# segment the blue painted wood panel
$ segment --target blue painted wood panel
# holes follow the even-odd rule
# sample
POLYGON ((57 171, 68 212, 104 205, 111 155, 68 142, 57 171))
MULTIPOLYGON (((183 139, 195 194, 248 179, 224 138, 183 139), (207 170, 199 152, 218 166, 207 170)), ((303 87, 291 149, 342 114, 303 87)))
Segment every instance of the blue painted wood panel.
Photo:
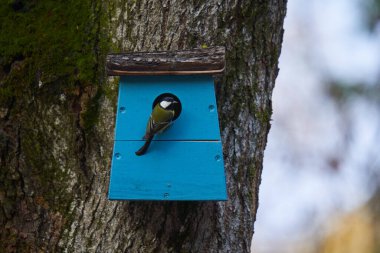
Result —
POLYGON ((114 200, 227 200, 222 147, 220 141, 210 142, 178 141, 153 141, 147 153, 142 156, 136 156, 134 152, 142 146, 144 141, 115 141, 113 154, 109 193, 109 199, 114 200))
POLYGON ((152 103, 157 96, 163 93, 171 93, 177 96, 181 100, 182 106, 182 112, 180 116, 168 130, 154 138, 157 140, 220 140, 217 108, 214 90, 214 79, 210 76, 124 76, 120 78, 119 89, 118 106, 115 131, 115 140, 141 140, 145 132, 147 122, 152 109, 152 103))

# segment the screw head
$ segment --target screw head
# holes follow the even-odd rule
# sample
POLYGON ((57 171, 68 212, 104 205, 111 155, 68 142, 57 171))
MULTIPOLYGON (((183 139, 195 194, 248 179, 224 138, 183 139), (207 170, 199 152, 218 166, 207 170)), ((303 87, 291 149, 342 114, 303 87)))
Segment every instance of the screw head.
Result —
POLYGON ((125 113, 126 112, 126 108, 123 106, 119 108, 120 113, 125 113))
POLYGON ((121 159, 121 154, 119 153, 115 153, 115 158, 119 160, 121 159))
POLYGON ((209 105, 209 107, 208 108, 210 112, 214 112, 215 110, 215 106, 213 105, 209 105))

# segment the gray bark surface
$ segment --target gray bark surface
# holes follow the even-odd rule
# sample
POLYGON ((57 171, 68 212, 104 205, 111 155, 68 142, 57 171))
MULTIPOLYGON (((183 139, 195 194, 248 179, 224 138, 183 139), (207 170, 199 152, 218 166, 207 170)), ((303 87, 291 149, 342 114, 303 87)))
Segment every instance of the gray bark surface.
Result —
POLYGON ((225 65, 225 47, 213 47, 211 48, 184 50, 147 52, 129 53, 109 54, 107 55, 106 68, 107 74, 112 76, 129 75, 171 75, 218 74, 223 72, 225 65))
POLYGON ((88 31, 96 34, 88 43, 93 56, 92 75, 83 75, 75 68, 67 79, 53 78, 47 65, 36 71, 25 70, 29 60, 36 56, 26 53, 19 57, 14 56, 9 63, 0 62, 3 67, 0 73, 1 88, 10 87, 12 95, 6 89, 0 99, 0 199, 1 203, 0 222, 0 251, 11 252, 223 252, 249 252, 257 212, 259 187, 261 180, 263 156, 269 130, 272 111, 271 98, 278 71, 278 64, 283 34, 283 22, 286 11, 286 0, 187 1, 115 0, 105 4, 100 1, 90 1, 91 22, 88 31), (117 88, 117 79, 105 79, 104 67, 107 50, 103 50, 100 42, 107 33, 112 35, 112 51, 129 52, 165 50, 179 50, 204 47, 221 46, 226 47, 226 71, 216 88, 224 155, 228 194, 228 202, 139 202, 108 201, 107 196, 112 148, 117 88), (28 73, 30 80, 23 80, 24 76, 17 73, 28 73))

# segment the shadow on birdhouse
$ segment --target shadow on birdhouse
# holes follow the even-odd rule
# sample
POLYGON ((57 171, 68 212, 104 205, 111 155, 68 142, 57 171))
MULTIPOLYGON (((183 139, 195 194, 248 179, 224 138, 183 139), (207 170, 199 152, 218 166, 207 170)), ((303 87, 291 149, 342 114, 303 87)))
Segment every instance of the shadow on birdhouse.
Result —
POLYGON ((109 199, 114 200, 227 200, 223 157, 216 102, 213 75, 223 74, 225 63, 224 57, 225 51, 223 47, 182 51, 109 54, 107 58, 107 74, 120 76, 117 113, 116 117, 115 136, 109 190, 109 199), (148 148, 139 153, 148 142, 148 148))

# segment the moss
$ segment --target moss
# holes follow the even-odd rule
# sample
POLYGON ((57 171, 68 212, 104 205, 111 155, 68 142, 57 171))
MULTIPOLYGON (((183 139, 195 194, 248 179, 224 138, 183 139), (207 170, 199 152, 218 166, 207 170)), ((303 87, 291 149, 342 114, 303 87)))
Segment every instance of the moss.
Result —
MULTIPOLYGON (((96 83, 95 77, 97 72, 98 58, 95 51, 103 49, 107 42, 105 36, 99 34, 99 23, 93 20, 102 20, 94 8, 99 8, 100 3, 95 4, 88 0, 70 0, 65 2, 50 0, 44 1, 25 1, 17 1, 28 7, 20 9, 15 9, 12 4, 3 4, 0 8, 0 29, 2 32, 0 35, 0 48, 1 62, 3 66, 12 66, 16 58, 20 58, 28 59, 27 63, 31 79, 35 79, 37 74, 40 80, 44 83, 50 83, 63 78, 67 80, 66 85, 72 85, 75 81, 96 83)), ((14 75, 18 75, 14 71, 5 79, 6 89, 2 95, 10 96, 8 86, 17 85, 14 81, 14 75)), ((24 82, 23 85, 28 85, 28 82, 24 82)), ((36 80, 29 80, 29 83, 36 80)))
POLYGON ((272 114, 272 110, 270 109, 264 110, 266 109, 259 109, 261 110, 256 110, 255 115, 256 118, 260 121, 261 125, 265 125, 269 124, 269 123, 271 119, 272 114))
MULTIPOLYGON (((107 23, 106 14, 102 1, 78 0, 71 0, 63 2, 53 0, 35 1, 16 0, 0 6, 0 55, 0 63, 6 74, 1 81, 0 90, 0 104, 8 104, 13 97, 24 100, 30 99, 30 95, 37 95, 41 92, 39 88, 43 84, 46 91, 46 85, 54 87, 49 95, 59 95, 63 92, 71 92, 74 87, 99 86, 104 80, 104 59, 110 43, 107 33, 107 23)), ((101 91, 90 99, 86 107, 90 110, 83 113, 86 129, 91 129, 96 122, 98 110, 97 103, 101 95, 101 91)))
POLYGON ((100 99, 104 97, 104 91, 102 87, 99 87, 96 92, 94 96, 92 97, 86 102, 85 109, 81 116, 83 124, 83 126, 82 126, 86 132, 89 132, 93 130, 94 126, 98 123, 100 106, 100 99))
MULTIPOLYGON (((85 131, 92 131, 93 127, 97 123, 101 98, 106 94, 101 85, 105 81, 104 66, 105 56, 110 47, 110 39, 108 35, 108 22, 103 1, 79 0, 56 1, 52 0, 13 0, 0 5, 0 106, 12 111, 10 120, 21 127, 18 135, 20 143, 20 151, 15 152, 16 143, 9 144, 12 149, 6 150, 0 146, 1 151, 5 150, 4 163, 0 164, 6 173, 0 173, 0 180, 5 183, 0 187, 0 191, 6 191, 7 197, 3 203, 7 211, 15 211, 15 207, 22 197, 17 191, 27 189, 27 195, 41 196, 45 200, 43 208, 52 213, 57 212, 62 214, 64 222, 63 230, 72 224, 74 217, 70 207, 75 196, 70 186, 70 174, 75 174, 78 168, 76 151, 71 148, 76 147, 76 135, 77 131, 75 122, 78 112, 83 119, 83 127, 85 131), (77 89, 85 92, 96 90, 95 94, 86 94, 88 98, 84 106, 80 108, 85 110, 75 111, 72 106, 73 102, 85 96, 84 94, 76 93, 77 89), (53 146, 63 143, 59 140, 65 140, 68 150, 58 147, 60 155, 53 151, 53 146), (16 169, 26 182, 12 178, 13 174, 18 175, 16 169), (15 160, 19 164, 17 169, 11 167, 15 160), (56 119, 61 116, 61 125, 56 125, 56 119), (55 112, 47 112, 52 108, 57 108, 55 112), (16 152, 21 158, 15 157, 16 152), (54 115, 59 112, 63 115, 54 115)), ((7 143, 15 140, 6 136, 7 143)))

